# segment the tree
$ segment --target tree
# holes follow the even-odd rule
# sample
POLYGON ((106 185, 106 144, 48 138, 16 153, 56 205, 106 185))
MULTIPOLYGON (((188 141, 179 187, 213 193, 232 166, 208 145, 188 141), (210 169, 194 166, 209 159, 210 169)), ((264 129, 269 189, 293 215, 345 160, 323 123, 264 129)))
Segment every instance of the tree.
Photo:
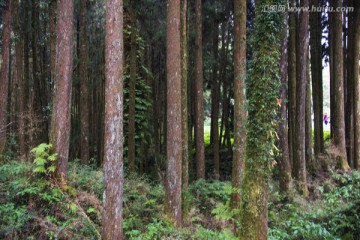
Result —
MULTIPOLYGON (((314 151, 315 155, 319 155, 319 154, 324 152, 323 127, 323 100, 322 77, 322 52, 321 41, 322 37, 321 16, 321 12, 310 12, 310 34, 311 56, 311 69, 312 91, 312 96, 314 116, 314 151)), ((319 0, 311 0, 312 6, 320 6, 319 0)))
POLYGON ((136 17, 133 9, 130 15, 131 15, 131 37, 130 60, 130 71, 129 94, 129 112, 128 141, 128 153, 129 171, 134 174, 135 171, 135 117, 136 83, 136 78, 137 58, 136 35, 137 35, 136 30, 136 17))
POLYGON ((195 83, 195 132, 196 154, 196 175, 198 179, 205 178, 205 167, 204 144, 204 117, 203 94, 203 70, 202 47, 202 5, 201 0, 195 0, 195 12, 196 16, 195 23, 196 32, 195 45, 196 56, 195 65, 196 70, 195 83))
POLYGON ((56 175, 61 180, 65 180, 67 177, 67 170, 69 150, 70 127, 71 121, 70 111, 72 82, 72 74, 73 70, 72 66, 73 62, 73 15, 74 8, 72 0, 58 0, 57 19, 57 33, 56 46, 57 50, 56 59, 56 77, 55 82, 53 106, 51 122, 50 142, 52 143, 54 150, 58 155, 56 167, 56 175))
POLYGON ((188 42, 187 23, 187 0, 182 0, 181 3, 181 73, 182 77, 181 82, 181 90, 182 126, 182 177, 182 187, 184 192, 188 191, 188 185, 189 179, 188 172, 189 146, 188 121, 188 77, 187 79, 188 73, 188 47, 187 40, 188 42))
POLYGON ((354 110, 354 121, 353 119, 354 125, 354 168, 360 171, 359 160, 360 162, 360 93, 359 72, 360 50, 360 1, 355 1, 354 27, 355 25, 354 36, 354 47, 353 64, 354 92, 354 106, 353 104, 354 110))
MULTIPOLYGON (((308 33, 309 13, 306 11, 300 11, 298 24, 298 28, 296 56, 296 67, 297 71, 296 78, 296 114, 295 118, 296 126, 294 146, 295 149, 294 154, 294 159, 293 166, 294 176, 297 181, 298 190, 302 195, 307 196, 308 194, 308 190, 306 180, 306 162, 305 133, 305 123, 306 95, 307 73, 307 67, 308 45, 309 41, 308 37, 308 33)), ((300 7, 309 7, 309 0, 304 0, 300 2, 300 7)))
POLYGON ((9 76, 10 54, 10 45, 11 23, 11 0, 6 0, 5 14, 3 20, 3 24, 4 28, 3 33, 2 59, 1 70, 1 78, 0 93, 2 97, 0 99, 0 154, 1 156, 4 152, 6 144, 7 119, 8 90, 9 82, 9 76))
POLYGON ((166 206, 168 213, 177 226, 181 228, 182 222, 181 198, 182 182, 182 136, 181 97, 181 60, 180 37, 180 0, 168 0, 167 15, 167 98, 167 164, 166 177, 166 206))
POLYGON ((271 153, 273 148, 276 123, 277 100, 280 87, 279 70, 281 29, 283 29, 283 13, 275 12, 261 12, 266 5, 284 4, 283 1, 259 0, 255 2, 255 15, 254 30, 251 41, 253 48, 253 55, 250 68, 247 92, 248 112, 245 168, 241 191, 240 220, 240 239, 267 239, 268 229, 268 211, 267 207, 268 201, 268 182, 274 157, 271 153))
POLYGON ((246 129, 245 125, 246 121, 245 94, 246 66, 246 1, 238 0, 234 0, 234 122, 235 120, 234 129, 234 141, 232 167, 232 187, 236 190, 232 195, 233 206, 239 206, 240 202, 240 190, 244 165, 246 136, 246 129))
MULTIPOLYGON (((349 166, 347 160, 345 138, 345 130, 344 107, 344 80, 343 69, 344 65, 343 58, 342 23, 342 12, 334 12, 332 26, 330 24, 330 28, 333 28, 333 62, 333 95, 334 99, 333 108, 331 114, 332 118, 333 134, 333 141, 339 152, 337 158, 338 164, 338 168, 344 170, 348 170, 349 166)), ((332 3, 334 8, 342 7, 342 0, 333 0, 332 3)))
POLYGON ((104 169, 105 191, 103 214, 103 224, 102 239, 122 239, 123 235, 122 225, 123 195, 123 60, 124 56, 123 47, 123 0, 106 0, 106 25, 105 48, 105 113, 104 142, 104 169))
POLYGON ((13 5, 12 7, 13 11, 14 27, 14 33, 16 36, 15 40, 16 68, 16 74, 18 90, 18 102, 17 100, 18 107, 18 134, 19 140, 20 156, 26 156, 26 137, 25 133, 26 131, 25 127, 26 125, 25 121, 26 107, 26 94, 24 74, 23 47, 22 35, 23 36, 21 29, 19 15, 19 2, 16 0, 12 1, 13 5))
POLYGON ((81 0, 80 5, 80 44, 79 42, 80 48, 79 77, 80 85, 80 119, 81 117, 80 124, 81 146, 81 154, 80 158, 83 163, 89 163, 89 143, 90 123, 89 125, 90 117, 90 103, 89 88, 88 65, 88 59, 87 36, 86 30, 87 22, 86 17, 87 9, 86 0, 81 0))

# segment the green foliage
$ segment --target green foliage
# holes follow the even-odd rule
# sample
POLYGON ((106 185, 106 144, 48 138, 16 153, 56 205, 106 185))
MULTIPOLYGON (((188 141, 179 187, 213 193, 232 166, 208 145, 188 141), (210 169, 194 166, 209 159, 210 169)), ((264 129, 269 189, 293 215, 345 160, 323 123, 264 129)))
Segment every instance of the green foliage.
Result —
POLYGON ((36 166, 34 170, 32 171, 35 173, 41 173, 45 174, 49 176, 54 173, 55 169, 55 163, 57 155, 57 153, 50 153, 52 146, 52 144, 50 144, 42 143, 30 151, 34 154, 35 160, 34 158, 34 162, 36 166))

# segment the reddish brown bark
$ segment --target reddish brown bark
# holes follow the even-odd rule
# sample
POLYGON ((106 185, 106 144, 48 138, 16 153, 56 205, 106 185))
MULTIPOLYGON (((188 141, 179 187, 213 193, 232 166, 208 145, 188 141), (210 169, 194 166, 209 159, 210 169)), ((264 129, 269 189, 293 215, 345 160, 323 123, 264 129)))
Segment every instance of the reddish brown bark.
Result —
POLYGON ((167 158, 166 199, 166 207, 169 215, 176 225, 177 227, 181 227, 182 223, 181 197, 182 183, 182 141, 181 128, 182 124, 181 109, 181 60, 180 56, 181 52, 180 47, 180 0, 168 0, 167 17, 167 89, 167 158))
POLYGON ((205 178, 205 167, 204 144, 204 117, 203 94, 203 70, 202 47, 202 5, 201 0, 195 0, 195 11, 196 17, 195 21, 196 34, 195 43, 196 59, 195 66, 196 70, 195 91, 195 131, 196 153, 196 171, 197 179, 205 178))
POLYGON ((187 0, 182 0, 181 3, 181 72, 182 70, 181 91, 182 125, 182 187, 184 192, 188 191, 189 173, 188 175, 189 155, 189 151, 188 116, 188 77, 187 79, 188 73, 188 47, 187 43, 188 39, 187 28, 187 0))
POLYGON ((57 23, 57 36, 56 45, 57 49, 56 60, 56 73, 53 108, 52 114, 51 125, 50 142, 52 143, 54 151, 58 154, 56 168, 56 174, 59 179, 64 180, 67 178, 67 170, 69 150, 70 126, 71 119, 70 112, 71 98, 72 76, 73 52, 73 13, 74 9, 73 4, 73 0, 58 0, 57 23))
MULTIPOLYGON (((333 132, 333 141, 338 150, 337 162, 338 168, 344 170, 348 170, 349 166, 347 160, 345 138, 345 130, 344 107, 344 80, 343 69, 344 65, 343 58, 343 51, 342 28, 342 12, 334 12, 333 15, 333 25, 329 27, 333 29, 333 53, 334 57, 333 62, 333 92, 334 102, 332 112, 331 112, 333 132)), ((333 0, 333 8, 342 7, 342 0, 333 0)))
POLYGON ((237 207, 240 206, 240 190, 244 166, 246 136, 245 126, 246 122, 246 110, 245 105, 246 101, 245 92, 246 68, 246 1, 238 0, 234 0, 234 73, 234 141, 232 167, 232 186, 236 192, 232 194, 233 207, 237 207))
POLYGON ((12 1, 13 5, 12 7, 13 11, 14 34, 16 35, 15 42, 15 56, 16 60, 15 64, 17 84, 18 87, 17 92, 18 93, 17 98, 17 102, 18 108, 17 110, 18 130, 19 145, 20 155, 22 157, 26 156, 27 151, 26 148, 26 138, 25 131, 26 133, 25 125, 26 127, 25 118, 26 102, 24 74, 23 53, 23 43, 21 40, 22 36, 23 36, 20 25, 19 12, 19 1, 12 1))
MULTIPOLYGON (((293 168, 294 166, 294 176, 297 180, 298 190, 302 195, 307 196, 308 194, 306 170, 306 165, 305 132, 305 119, 306 97, 307 71, 307 64, 308 36, 308 32, 309 14, 305 11, 301 11, 299 17, 298 30, 297 53, 296 64, 297 69, 296 90, 296 114, 295 119, 296 125, 295 144, 294 146, 295 150, 293 168)), ((305 7, 309 6, 309 0, 305 0, 301 2, 301 7, 305 7)))
POLYGON ((86 15, 87 11, 86 0, 81 0, 80 13, 80 55, 79 70, 80 92, 80 105, 79 103, 80 111, 80 123, 81 145, 81 153, 80 158, 83 163, 89 163, 89 148, 90 116, 90 103, 89 88, 88 65, 88 58, 87 37, 86 28, 87 24, 86 15))
POLYGON ((2 96, 0 99, 0 154, 1 156, 4 152, 6 144, 7 115, 8 94, 9 78, 10 46, 11 22, 11 0, 6 0, 5 14, 3 18, 3 24, 4 28, 3 33, 2 58, 1 71, 1 76, 0 95, 2 96))
POLYGON ((102 239, 111 240, 115 240, 122 239, 123 235, 122 225, 123 193, 123 61, 124 57, 123 46, 123 0, 106 0, 106 26, 105 49, 105 117, 104 140, 104 164, 105 192, 103 216, 103 224, 102 239))

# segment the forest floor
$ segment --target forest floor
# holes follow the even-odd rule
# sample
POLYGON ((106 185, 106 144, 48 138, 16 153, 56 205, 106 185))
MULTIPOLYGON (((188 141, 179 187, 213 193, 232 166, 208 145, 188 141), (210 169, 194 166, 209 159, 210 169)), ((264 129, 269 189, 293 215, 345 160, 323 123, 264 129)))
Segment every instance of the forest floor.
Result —
MULTIPOLYGON (((103 174, 101 169, 72 162, 69 166, 69 181, 67 186, 60 188, 56 181, 47 179, 46 174, 33 173, 37 166, 31 163, 24 163, 13 160, 0 167, 0 239, 98 239, 101 231, 101 219, 103 188, 103 174)), ((165 195, 164 188, 160 182, 145 176, 126 176, 124 188, 123 226, 126 239, 235 239, 233 231, 238 228, 238 211, 229 209, 229 197, 231 193, 231 185, 229 181, 200 180, 192 183, 189 187, 189 192, 183 196, 184 225, 182 229, 175 229, 163 213, 165 195)), ((356 171, 346 173, 334 171, 331 149, 329 147, 328 154, 323 157, 322 161, 327 163, 327 171, 323 171, 310 177, 308 184, 311 196, 304 198, 293 192, 288 196, 282 196, 278 190, 277 174, 276 169, 269 184, 269 239, 360 239, 360 174, 356 171)))

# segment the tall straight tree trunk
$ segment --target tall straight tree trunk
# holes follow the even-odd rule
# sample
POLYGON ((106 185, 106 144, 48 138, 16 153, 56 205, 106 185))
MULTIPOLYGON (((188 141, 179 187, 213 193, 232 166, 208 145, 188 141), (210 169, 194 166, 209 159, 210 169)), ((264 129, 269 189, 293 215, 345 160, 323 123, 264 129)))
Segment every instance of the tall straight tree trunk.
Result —
POLYGON ((354 15, 354 43, 353 64, 353 68, 354 94, 354 151, 354 168, 360 171, 359 160, 360 162, 360 90, 359 75, 360 47, 360 1, 354 1, 355 10, 354 15))
POLYGON ((310 57, 309 50, 311 49, 307 49, 306 72, 307 70, 306 89, 306 93, 305 114, 305 145, 306 167, 309 173, 313 174, 315 171, 314 161, 313 154, 312 131, 312 113, 311 90, 310 61, 310 57))
POLYGON ((246 130, 245 126, 246 120, 246 110, 245 106, 246 102, 245 90, 246 70, 246 1, 240 0, 235 0, 234 3, 234 143, 232 165, 232 186, 235 191, 232 195, 232 205, 235 209, 240 206, 240 190, 244 166, 246 135, 246 130))
POLYGON ((71 96, 73 64, 73 17, 74 11, 73 0, 58 0, 57 21, 57 40, 56 45, 57 49, 56 60, 56 76, 54 93, 55 93, 53 105, 51 124, 50 141, 53 145, 54 151, 58 154, 56 166, 56 176, 62 181, 67 179, 67 171, 69 151, 70 129, 71 118, 70 114, 71 102, 71 96))
POLYGON ((218 64, 217 60, 218 52, 218 33, 219 35, 218 26, 219 28, 217 19, 213 19, 213 47, 212 51, 213 57, 212 77, 211 94, 211 143, 213 150, 214 174, 214 179, 219 179, 220 175, 220 167, 219 144, 219 126, 218 122, 219 114, 219 92, 218 73, 217 75, 218 69, 218 64))
MULTIPOLYGON (((344 70, 346 74, 346 83, 344 87, 346 91, 345 100, 345 132, 346 142, 347 158, 349 166, 353 169, 354 165, 354 121, 353 123, 354 115, 354 91, 353 62, 354 44, 353 40, 354 40, 354 12, 347 12, 347 24, 348 22, 347 31, 348 32, 347 41, 348 41, 346 49, 344 47, 344 56, 346 56, 344 64, 344 70)), ((349 7, 354 7, 354 4, 352 0, 348 0, 347 3, 349 7)))
MULTIPOLYGON (((309 16, 308 12, 304 11, 300 11, 298 26, 297 54, 296 63, 297 68, 296 95, 296 117, 295 115, 296 126, 294 146, 295 150, 293 166, 294 170, 294 176, 297 181, 298 192, 302 195, 307 196, 308 194, 306 170, 306 164, 305 131, 306 97, 307 71, 308 41, 308 30, 309 16)), ((307 0, 300 1, 301 7, 309 7, 309 1, 307 0)))
MULTIPOLYGON (((310 34, 311 56, 311 69, 312 91, 312 96, 314 116, 314 153, 316 156, 324 152, 323 127, 323 105, 322 66, 322 52, 321 41, 322 37, 321 16, 321 12, 310 12, 310 34)), ((320 6, 319 0, 312 0, 312 5, 318 7, 320 6)))
POLYGON ((88 59, 87 36, 86 29, 87 23, 86 19, 87 7, 86 0, 81 0, 80 13, 80 55, 79 70, 80 92, 80 116, 81 120, 80 124, 81 144, 81 153, 80 158, 83 163, 89 163, 89 144, 90 122, 90 102, 89 89, 88 64, 88 59))
POLYGON ((181 49, 180 44, 181 40, 180 33, 180 0, 168 0, 167 15, 167 72, 167 145, 166 196, 166 208, 169 215, 178 228, 182 226, 182 211, 181 207, 182 179, 182 135, 181 98, 181 49))
POLYGON ((26 157, 27 150, 26 149, 26 137, 25 133, 26 131, 25 127, 26 125, 25 121, 26 107, 26 101, 25 97, 26 97, 24 76, 23 51, 23 43, 21 40, 23 36, 20 25, 19 12, 19 2, 16 0, 12 1, 13 5, 12 7, 13 11, 14 27, 14 33, 16 36, 15 42, 16 68, 16 74, 17 82, 18 90, 17 88, 18 94, 18 111, 17 115, 18 119, 18 133, 20 153, 20 157, 26 157))
POLYGON ((182 188, 184 192, 188 192, 189 172, 188 174, 189 164, 189 145, 188 122, 188 44, 187 21, 187 0, 182 0, 181 3, 181 77, 182 75, 181 84, 181 94, 182 128, 182 188))
POLYGON ((195 4, 196 24, 195 22, 196 30, 195 46, 196 56, 196 69, 195 92, 195 131, 196 153, 196 173, 197 179, 205 178, 205 167, 204 144, 204 117, 203 94, 203 70, 202 47, 202 5, 201 0, 196 0, 195 4))
POLYGON ((135 151, 136 153, 135 146, 135 108, 136 102, 135 104, 136 98, 136 70, 137 66, 136 61, 137 56, 136 51, 137 53, 136 44, 136 17, 134 11, 131 14, 131 38, 130 61, 130 71, 129 94, 129 109, 128 140, 128 154, 129 170, 131 173, 135 173, 135 151))
POLYGON ((279 145, 281 153, 279 164, 279 183, 280 193, 288 194, 291 188, 292 179, 291 176, 291 168, 289 156, 289 146, 287 126, 288 123, 287 118, 287 107, 286 103, 287 99, 287 93, 288 71, 288 38, 287 36, 288 26, 287 13, 284 19, 284 26, 282 34, 281 59, 280 57, 280 78, 281 82, 280 101, 280 118, 278 122, 279 136, 279 145))
MULTIPOLYGON (((51 0, 49 4, 49 14, 50 20, 49 18, 50 24, 49 23, 50 39, 50 62, 51 80, 54 85, 55 78, 56 58, 56 17, 57 1, 53 0, 51 0)), ((81 11, 83 11, 82 8, 81 11)))
POLYGON ((0 99, 0 161, 2 158, 2 154, 4 153, 6 144, 7 120, 8 91, 9 83, 9 78, 10 56, 10 45, 11 23, 11 0, 6 0, 5 13, 3 19, 3 39, 2 52, 1 76, 0 95, 2 96, 0 99))
POLYGON ((123 61, 124 57, 123 46, 123 0, 106 0, 106 24, 105 47, 105 111, 104 144, 104 167, 105 193, 103 215, 103 220, 102 239, 111 240, 123 239, 122 219, 123 201, 123 108, 123 61))
MULTIPOLYGON (((288 78, 288 110, 289 120, 288 125, 289 147, 289 152, 290 164, 293 165, 295 154, 296 156, 295 149, 295 132, 296 126, 295 128, 296 106, 296 70, 297 72, 296 65, 296 32, 297 30, 295 13, 291 12, 289 14, 289 42, 288 49, 289 57, 288 61, 289 61, 288 69, 289 73, 288 78)), ((294 7, 294 0, 289 0, 290 6, 294 7)))
MULTIPOLYGON (((333 134, 333 141, 338 150, 337 163, 339 169, 345 170, 349 170, 346 153, 345 134, 344 106, 344 80, 343 69, 344 65, 343 60, 342 19, 342 12, 334 12, 333 15, 333 25, 329 27, 333 29, 333 34, 334 39, 333 44, 334 53, 333 64, 333 71, 334 76, 333 85, 334 102, 333 107, 333 112, 331 114, 332 118, 333 134)), ((332 0, 334 9, 342 6, 342 0, 332 0)))
POLYGON ((268 179, 271 173, 271 164, 275 159, 269 153, 273 147, 274 142, 275 126, 272 122, 276 120, 277 98, 280 88, 279 70, 281 33, 280 29, 283 27, 283 14, 276 12, 261 12, 265 5, 279 3, 278 1, 258 0, 256 3, 253 39, 253 57, 252 64, 250 68, 247 96, 248 102, 248 113, 246 151, 245 167, 241 193, 240 220, 240 239, 249 239, 264 240, 268 238, 268 179), (271 29, 265 35, 263 29, 271 29), (272 72, 267 70, 272 68, 272 72))

